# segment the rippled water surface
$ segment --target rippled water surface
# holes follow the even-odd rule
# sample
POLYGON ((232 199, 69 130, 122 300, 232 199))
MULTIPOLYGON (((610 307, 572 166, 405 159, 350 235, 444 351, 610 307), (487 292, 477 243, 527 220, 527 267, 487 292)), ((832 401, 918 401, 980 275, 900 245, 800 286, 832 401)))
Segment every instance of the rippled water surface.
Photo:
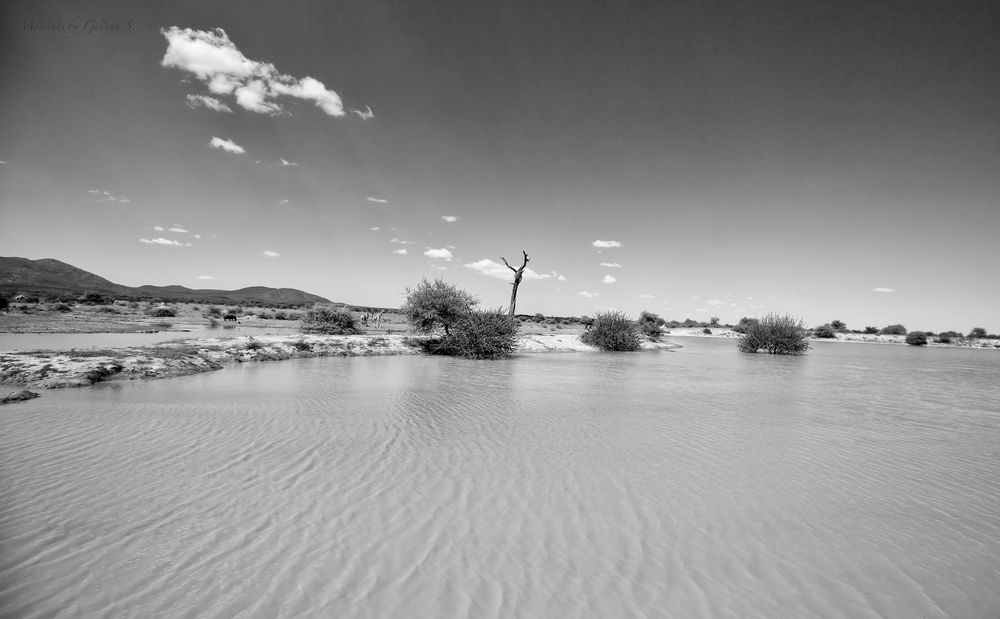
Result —
POLYGON ((1000 609, 1000 355, 993 351, 828 344, 799 359, 739 354, 731 341, 687 339, 681 351, 631 354, 542 354, 493 363, 417 357, 319 359, 236 366, 207 375, 47 393, 37 400, 0 408, 0 617, 619 617, 999 617, 1000 609))

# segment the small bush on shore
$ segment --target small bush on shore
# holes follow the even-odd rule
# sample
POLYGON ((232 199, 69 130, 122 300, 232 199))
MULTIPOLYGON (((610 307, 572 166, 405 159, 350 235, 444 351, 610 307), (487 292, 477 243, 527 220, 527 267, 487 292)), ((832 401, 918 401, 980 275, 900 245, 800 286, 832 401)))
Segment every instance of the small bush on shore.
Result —
POLYGON ((738 343, 739 349, 743 352, 754 353, 763 350, 771 354, 800 354, 805 352, 810 346, 806 338, 807 332, 801 319, 796 319, 788 315, 779 315, 771 313, 753 323, 747 323, 743 334, 738 343))
POLYGON ((591 327, 581 337, 581 341, 605 351, 637 351, 640 347, 640 336, 638 326, 621 312, 611 311, 598 313, 591 327))
POLYGON ((712 330, 709 328, 704 328, 702 332, 706 335, 712 335, 712 330))
POLYGON ((940 334, 934 341, 937 343, 946 344, 950 344, 952 341, 952 336, 945 334, 940 334))
POLYGON ((903 325, 897 324, 887 326, 880 330, 880 334, 885 335, 906 335, 907 331, 903 325))
POLYGON ((927 334, 923 332, 919 331, 914 331, 907 334, 905 341, 908 345, 921 346, 926 345, 928 342, 927 334))
POLYGON ((308 333, 318 333, 336 335, 346 335, 361 334, 362 330, 358 327, 356 319, 350 312, 331 306, 317 304, 308 310, 300 320, 301 330, 308 333))
POLYGON ((149 315, 156 318, 171 317, 176 317, 176 312, 174 309, 167 307, 158 307, 148 311, 149 315))
POLYGON ((863 333, 866 334, 877 334, 879 333, 879 329, 877 327, 871 326, 866 326, 864 329, 863 333))
POLYGON ((985 328, 979 327, 975 327, 969 332, 968 337, 973 338, 987 338, 987 332, 985 328))
POLYGON ((733 331, 740 334, 745 334, 749 328, 758 323, 760 321, 756 318, 742 317, 737 325, 733 327, 733 331))
POLYGON ((424 277, 415 289, 406 289, 406 301, 401 310, 417 333, 431 333, 439 327, 443 327, 445 334, 449 334, 451 326, 463 317, 471 313, 472 309, 477 303, 476 299, 467 292, 447 283, 442 279, 437 279, 431 282, 424 277))
POLYGON ((825 324, 821 326, 814 329, 813 336, 817 338, 827 338, 829 339, 836 338, 836 334, 835 329, 831 324, 825 324))
POLYGON ((510 356, 516 347, 519 322, 499 309, 494 311, 473 311, 462 317, 453 323, 449 333, 440 339, 429 343, 427 348, 431 353, 480 359, 492 359, 510 356))
POLYGON ((637 322, 640 333, 645 337, 652 341, 658 341, 660 337, 664 334, 663 326, 665 323, 664 319, 654 313, 646 311, 642 311, 637 322))

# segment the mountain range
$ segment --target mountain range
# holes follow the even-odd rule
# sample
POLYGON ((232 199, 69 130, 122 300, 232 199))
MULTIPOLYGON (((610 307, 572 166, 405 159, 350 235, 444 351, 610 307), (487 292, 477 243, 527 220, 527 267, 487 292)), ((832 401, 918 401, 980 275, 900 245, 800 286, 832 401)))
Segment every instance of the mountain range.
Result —
POLYGON ((154 299, 171 302, 191 302, 229 304, 298 305, 317 303, 330 303, 328 299, 296 289, 255 286, 231 291, 211 289, 193 289, 178 285, 162 286, 147 285, 136 287, 120 285, 64 262, 49 258, 34 260, 17 257, 0 257, 0 296, 11 298, 20 294, 40 296, 81 295, 87 293, 97 293, 119 299, 141 300, 154 299))

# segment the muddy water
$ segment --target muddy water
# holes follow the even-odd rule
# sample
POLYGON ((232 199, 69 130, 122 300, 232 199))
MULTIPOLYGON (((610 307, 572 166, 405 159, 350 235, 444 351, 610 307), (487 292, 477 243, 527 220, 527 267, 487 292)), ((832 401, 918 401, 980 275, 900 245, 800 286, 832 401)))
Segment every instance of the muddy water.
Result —
POLYGON ((992 351, 825 344, 800 359, 740 355, 732 342, 686 339, 679 351, 624 355, 548 353, 492 363, 416 357, 316 359, 238 366, 207 375, 48 393, 41 399, 0 408, 0 617, 615 617, 1000 617, 1000 356, 992 351))

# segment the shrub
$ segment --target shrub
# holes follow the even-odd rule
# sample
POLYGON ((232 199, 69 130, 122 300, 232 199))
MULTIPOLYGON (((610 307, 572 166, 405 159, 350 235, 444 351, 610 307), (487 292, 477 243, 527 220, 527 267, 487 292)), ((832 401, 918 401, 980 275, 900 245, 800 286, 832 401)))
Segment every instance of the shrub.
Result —
POLYGON ((424 277, 415 289, 406 289, 407 299, 401 310, 416 331, 422 333, 430 333, 439 327, 443 327, 447 336, 450 331, 450 327, 463 317, 470 314, 477 301, 472 295, 452 285, 445 283, 442 278, 430 282, 424 277))
POLYGON ((591 328, 580 337, 583 342, 606 351, 634 351, 640 349, 640 338, 638 326, 626 317, 623 312, 610 311, 598 313, 591 328))
POLYGON ((946 344, 950 344, 952 341, 952 337, 948 335, 944 334, 940 334, 935 340, 936 343, 946 344))
POLYGON ((222 312, 220 308, 216 306, 210 306, 206 309, 205 316, 215 318, 222 317, 222 312))
POLYGON ((430 351, 437 354, 483 359, 490 359, 510 356, 516 347, 519 322, 499 309, 494 311, 472 311, 453 323, 449 333, 430 346, 430 351))
POLYGON ((817 338, 836 338, 835 329, 832 324, 825 324, 821 326, 816 328, 815 328, 813 332, 813 336, 817 338))
POLYGON ((101 307, 99 311, 106 313, 113 314, 121 314, 122 312, 114 306, 106 305, 101 307))
POLYGON ((637 325, 641 334, 651 340, 656 342, 663 334, 663 325, 665 322, 661 317, 654 313, 646 311, 642 311, 638 320, 637 325))
POLYGON ((287 320, 288 318, 287 314, 285 312, 281 311, 276 311, 273 317, 276 320, 287 320))
POLYGON ((750 327, 757 324, 759 322, 757 318, 742 317, 737 325, 733 329, 734 332, 742 334, 745 334, 750 327))
POLYGON ((301 330, 305 332, 341 335, 361 334, 362 330, 358 327, 356 319, 350 312, 328 305, 317 304, 310 308, 300 320, 301 330))
POLYGON ((105 296, 99 293, 93 292, 87 292, 81 299, 82 302, 86 304, 99 305, 104 305, 110 302, 105 296))
POLYGON ((833 320, 829 324, 832 329, 836 331, 842 331, 846 330, 846 324, 839 320, 833 320))
POLYGON ((246 346, 246 350, 259 350, 264 348, 264 345, 252 336, 248 336, 248 342, 246 346))
POLYGON ((879 329, 877 327, 871 326, 866 326, 864 329, 863 333, 866 334, 877 334, 879 333, 879 329))
POLYGON ((903 325, 898 324, 894 325, 890 325, 881 329, 880 334, 887 335, 906 335, 907 331, 903 325))
POLYGON ((742 352, 756 353, 760 350, 764 350, 770 354, 800 354, 805 352, 809 347, 803 322, 788 315, 779 315, 771 313, 751 323, 746 323, 745 330, 737 345, 742 352))
POLYGON ((718 317, 711 317, 709 322, 709 326, 712 327, 719 327, 720 325, 720 318, 718 317))
POLYGON ((303 340, 299 340, 292 343, 292 347, 300 351, 312 351, 312 345, 308 343, 303 340))
POLYGON ((148 311, 149 315, 156 318, 171 317, 176 317, 176 312, 174 309, 167 307, 158 307, 148 311))
POLYGON ((704 328, 702 332, 706 335, 710 335, 712 334, 712 330, 709 328, 704 328))
POLYGON ((72 311, 72 307, 65 303, 58 303, 49 307, 50 310, 58 311, 64 313, 72 311))
POLYGON ((987 333, 985 328, 979 327, 974 327, 969 333, 968 337, 973 338, 987 338, 987 333))
POLYGON ((905 341, 908 345, 921 346, 925 345, 929 342, 927 336, 924 332, 918 331, 914 331, 907 334, 905 341))
POLYGON ((538 323, 544 322, 546 319, 543 313, 536 313, 533 318, 534 321, 538 323))

